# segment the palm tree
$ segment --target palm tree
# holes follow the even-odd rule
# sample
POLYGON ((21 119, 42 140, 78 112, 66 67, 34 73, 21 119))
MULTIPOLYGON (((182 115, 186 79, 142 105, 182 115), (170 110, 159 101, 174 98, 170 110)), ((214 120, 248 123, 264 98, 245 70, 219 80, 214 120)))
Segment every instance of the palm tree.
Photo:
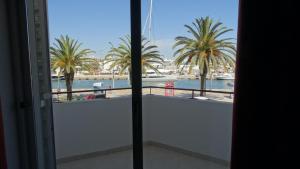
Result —
MULTIPOLYGON (((105 64, 107 63, 111 63, 110 69, 113 69, 117 67, 120 68, 119 74, 123 74, 127 69, 129 76, 128 80, 131 85, 131 39, 128 35, 124 37, 126 38, 120 38, 121 42, 118 47, 114 47, 111 43, 111 48, 107 55, 105 56, 106 60, 105 64)), ((153 70, 158 73, 160 73, 159 70, 152 64, 163 64, 163 59, 161 58, 156 45, 151 45, 149 41, 145 39, 147 38, 143 38, 142 41, 142 52, 141 59, 142 69, 142 73, 146 73, 147 69, 153 70)))
POLYGON ((60 36, 60 39, 56 38, 55 41, 56 43, 53 44, 54 47, 50 47, 51 63, 51 67, 54 71, 55 70, 59 68, 61 72, 64 75, 66 84, 67 92, 68 92, 67 97, 68 100, 72 100, 72 86, 74 78, 74 75, 76 71, 76 67, 82 67, 80 68, 88 67, 90 62, 93 61, 89 58, 86 56, 94 52, 89 49, 81 49, 81 47, 82 43, 79 43, 73 39, 68 37, 69 36, 60 36))
MULTIPOLYGON (((203 18, 197 19, 192 24, 192 26, 186 25, 185 26, 188 30, 188 32, 193 36, 189 37, 179 36, 175 38, 175 43, 173 48, 177 48, 174 54, 175 58, 176 56, 175 62, 178 67, 183 64, 189 67, 189 73, 195 65, 199 67, 200 83, 200 89, 205 90, 206 77, 213 67, 216 71, 218 67, 222 66, 226 70, 230 67, 235 67, 235 59, 236 51, 235 44, 232 42, 233 38, 220 38, 220 36, 232 30, 232 29, 225 28, 221 22, 214 22, 210 17, 203 18)), ((203 96, 205 92, 201 91, 201 96, 203 96)))

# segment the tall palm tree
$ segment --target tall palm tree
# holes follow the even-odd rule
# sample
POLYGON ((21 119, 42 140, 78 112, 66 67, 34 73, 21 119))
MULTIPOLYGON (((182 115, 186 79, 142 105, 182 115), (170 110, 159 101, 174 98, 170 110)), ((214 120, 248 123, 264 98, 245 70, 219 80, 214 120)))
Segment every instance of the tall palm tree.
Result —
MULTIPOLYGON (((189 67, 189 73, 195 65, 199 67, 200 83, 200 89, 205 90, 206 78, 207 74, 210 73, 212 67, 215 71, 220 65, 226 70, 231 67, 235 67, 235 59, 236 51, 235 44, 232 42, 234 38, 221 38, 220 36, 228 32, 232 31, 232 29, 229 29, 223 26, 222 22, 215 22, 209 17, 204 18, 196 19, 192 24, 192 26, 186 25, 185 26, 188 30, 188 32, 193 36, 189 37, 179 36, 175 38, 175 43, 173 48, 177 48, 174 54, 175 58, 176 56, 175 62, 177 66, 184 65, 189 67)), ((201 96, 203 96, 205 92, 201 91, 201 96)))
MULTIPOLYGON (((128 35, 124 37, 126 38, 120 38, 121 42, 118 47, 115 47, 111 44, 112 45, 110 50, 106 56, 106 62, 104 63, 111 63, 110 69, 116 68, 116 67, 120 68, 119 74, 123 74, 127 69, 129 76, 129 82, 131 85, 131 39, 128 35)), ((152 64, 163 64, 163 60, 160 56, 159 52, 156 45, 151 45, 149 41, 145 39, 147 38, 143 38, 142 41, 142 53, 141 57, 142 73, 146 73, 147 69, 153 70, 158 73, 160 73, 159 70, 152 64)))
POLYGON ((61 72, 64 76, 65 77, 66 87, 68 92, 67 97, 68 100, 72 100, 72 86, 74 78, 74 75, 76 71, 76 67, 79 66, 83 68, 89 66, 89 64, 92 60, 86 56, 94 52, 89 49, 81 49, 81 47, 82 43, 79 43, 73 39, 67 36, 60 36, 60 39, 56 38, 52 48, 51 46, 50 48, 51 62, 51 67, 54 71, 55 70, 59 68, 61 72))

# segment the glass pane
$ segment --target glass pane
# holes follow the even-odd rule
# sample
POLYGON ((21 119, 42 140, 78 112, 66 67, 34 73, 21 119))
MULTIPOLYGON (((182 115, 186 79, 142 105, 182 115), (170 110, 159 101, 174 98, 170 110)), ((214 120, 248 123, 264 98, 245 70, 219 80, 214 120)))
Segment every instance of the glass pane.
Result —
POLYGON ((119 38, 126 38, 130 33, 130 0, 109 0, 105 1, 93 0, 48 0, 50 48, 51 60, 54 121, 57 164, 57 169, 71 169, 88 168, 92 169, 105 168, 132 168, 132 158, 131 97, 131 91, 128 79, 128 69, 124 68, 117 64, 118 55, 115 51, 123 41, 119 38))
POLYGON ((144 64, 148 62, 151 66, 144 65, 143 83, 144 87, 143 107, 144 139, 144 165, 146 169, 157 168, 169 169, 178 168, 185 168, 222 169, 229 168, 230 159, 232 110, 235 61, 235 52, 237 32, 238 0, 185 0, 167 1, 143 0, 142 21, 144 30, 143 35, 153 47, 148 51, 152 57, 147 57, 147 51, 141 56, 145 58, 144 64), (226 29, 234 29, 227 32, 226 29), (224 32, 221 36, 217 34, 224 32))

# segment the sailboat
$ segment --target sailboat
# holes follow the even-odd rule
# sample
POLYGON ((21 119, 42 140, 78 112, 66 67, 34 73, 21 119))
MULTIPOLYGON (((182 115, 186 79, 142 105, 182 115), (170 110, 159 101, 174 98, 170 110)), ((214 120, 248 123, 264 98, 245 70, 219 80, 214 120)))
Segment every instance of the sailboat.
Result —
MULTIPOLYGON (((145 74, 143 74, 142 79, 143 82, 161 82, 176 81, 177 79, 177 77, 173 75, 165 74, 162 73, 165 72, 165 70, 163 69, 159 69, 162 71, 160 71, 161 73, 158 73, 153 70, 147 70, 145 74)), ((145 38, 146 29, 148 32, 148 37, 147 37, 151 44, 152 42, 153 44, 152 36, 151 38, 152 32, 152 20, 153 4, 153 0, 150 0, 149 3, 149 9, 148 13, 143 30, 143 35, 145 38)))

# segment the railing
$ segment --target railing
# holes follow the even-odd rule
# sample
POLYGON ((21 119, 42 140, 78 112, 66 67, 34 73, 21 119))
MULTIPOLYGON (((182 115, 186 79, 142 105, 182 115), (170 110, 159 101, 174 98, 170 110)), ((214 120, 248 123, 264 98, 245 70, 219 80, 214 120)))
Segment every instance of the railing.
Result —
MULTIPOLYGON (((173 88, 175 87, 170 88, 166 87, 150 86, 144 86, 143 89, 143 94, 157 95, 172 96, 186 97, 188 98, 195 99, 199 98, 197 95, 200 95, 200 92, 203 92, 208 99, 214 99, 219 100, 228 101, 232 101, 232 97, 235 93, 231 91, 206 90, 195 89, 179 88, 173 88), (176 95, 175 93, 176 90, 176 95), (215 99, 218 98, 220 99, 215 99)), ((73 100, 83 100, 81 99, 90 100, 85 97, 88 96, 96 96, 98 91, 98 95, 101 95, 101 98, 110 98, 115 97, 126 96, 131 95, 131 88, 106 88, 108 89, 86 90, 78 90, 70 92, 65 91, 61 92, 52 92, 53 98, 54 98, 53 102, 60 102, 67 101, 66 97, 59 97, 62 95, 66 95, 69 93, 76 94, 74 95, 73 96, 73 100), (116 91, 123 91, 120 93, 114 94, 112 93, 116 91), (84 94, 82 93, 86 93, 86 95, 75 95, 78 94, 84 94)), ((97 99, 95 98, 90 98, 93 99, 97 99)))

